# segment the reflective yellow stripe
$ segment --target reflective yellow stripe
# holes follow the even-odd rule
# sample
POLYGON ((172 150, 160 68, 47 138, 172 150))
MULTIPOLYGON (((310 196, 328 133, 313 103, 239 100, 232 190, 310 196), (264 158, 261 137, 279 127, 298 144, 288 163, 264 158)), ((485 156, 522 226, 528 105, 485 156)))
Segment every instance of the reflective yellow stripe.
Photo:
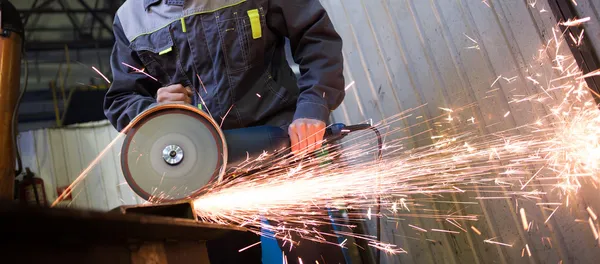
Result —
POLYGON ((182 30, 185 34, 186 31, 186 26, 184 18, 179 19, 181 20, 182 30))
POLYGON ((170 47, 164 50, 159 52, 159 55, 162 55, 167 53, 171 51, 172 51, 172 47, 170 47))
POLYGON ((257 39, 262 37, 262 32, 260 20, 260 17, 258 9, 248 10, 248 15, 250 19, 251 27, 252 29, 253 39, 257 39))
POLYGON ((197 105, 198 109, 203 110, 203 108, 201 104, 199 104, 197 105))
MULTIPOLYGON (((209 10, 198 12, 183 16, 183 18, 192 16, 197 15, 211 13, 224 9, 245 3, 248 0, 241 0, 241 1, 212 10, 209 10)), ((139 37, 144 35, 148 35, 158 31, 166 27, 173 22, 176 22, 177 19, 171 21, 165 25, 151 31, 140 34, 132 38, 130 41, 131 42, 139 37)))

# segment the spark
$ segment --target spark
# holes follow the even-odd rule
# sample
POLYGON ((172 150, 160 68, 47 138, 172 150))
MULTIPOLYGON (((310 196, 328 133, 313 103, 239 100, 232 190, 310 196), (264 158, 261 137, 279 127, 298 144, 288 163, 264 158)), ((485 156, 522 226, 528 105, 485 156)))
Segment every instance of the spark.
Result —
POLYGON ((524 208, 521 207, 520 210, 520 214, 524 230, 527 231, 528 231, 529 227, 527 220, 527 219, 524 208))
POLYGON ((448 230, 436 229, 431 229, 431 231, 440 232, 449 233, 456 234, 460 234, 460 232, 448 230))
POLYGON ((502 77, 506 82, 510 84, 511 83, 515 81, 518 77, 516 76, 508 78, 505 77, 502 77))
POLYGON ((560 206, 556 207, 546 220, 544 223, 545 224, 546 224, 558 209, 560 206))
POLYGON ((122 64, 132 69, 136 72, 141 73, 152 79, 153 79, 153 80, 158 82, 158 80, 154 77, 147 73, 142 69, 139 69, 124 62, 122 62, 122 64))
POLYGON ((499 245, 503 246, 512 247, 513 245, 500 242, 494 241, 491 240, 495 238, 493 238, 491 239, 484 240, 485 243, 487 243, 499 245))
POLYGON ((578 80, 600 75, 600 69, 596 70, 595 70, 589 73, 577 78, 578 80))
POLYGON ((465 33, 462 34, 475 44, 477 45, 470 46, 465 48, 468 49, 475 49, 479 50, 480 48, 477 41, 476 41, 472 38, 470 37, 465 33))
POLYGON ((481 236, 482 234, 476 227, 472 226, 471 225, 471 229, 476 233, 481 236))
POLYGON ((490 86, 490 88, 494 86, 502 76, 500 74, 493 82, 490 86))
POLYGON ((427 230, 410 224, 407 225, 410 226, 412 228, 422 232, 427 232, 427 230))
POLYGON ((467 232, 467 230, 463 228, 456 222, 452 220, 448 219, 446 219, 446 221, 458 228, 465 232, 467 232))
POLYGON ((505 119, 510 113, 510 111, 509 111, 505 113, 504 115, 505 119))
POLYGON ((586 29, 582 29, 581 33, 580 34, 576 43, 576 46, 580 46, 583 39, 584 34, 585 30, 586 29))
POLYGON ((345 244, 348 240, 349 239, 346 239, 340 243, 340 247, 342 247, 343 248, 345 244))
POLYGON ((440 109, 447 112, 454 112, 452 109, 440 107, 438 108, 440 109))
POLYGON ((538 81, 530 76, 528 76, 527 79, 531 81, 536 85, 539 85, 540 84, 539 81, 538 81))
POLYGON ((479 42, 475 41, 475 40, 464 33, 462 34, 464 35, 470 40, 474 43, 476 44, 479 42))
POLYGON ((200 74, 196 74, 198 79, 201 84, 201 86, 202 86, 205 93, 208 93, 206 88, 202 80, 199 75, 200 74))
POLYGON ((591 217, 589 217, 588 220, 588 222, 596 240, 599 238, 599 235, 595 225, 594 224, 594 223, 591 217))
POLYGON ((256 92, 256 96, 260 98, 261 98, 261 95, 257 93, 256 92))
POLYGON ((584 17, 586 18, 579 19, 575 19, 573 20, 569 19, 565 22, 560 23, 560 25, 561 25, 569 27, 578 26, 586 22, 590 21, 590 17, 584 17))
POLYGON ((521 191, 522 190, 537 176, 542 170, 543 169, 545 168, 543 167, 542 167, 521 187, 521 191))
POLYGON ((355 81, 352 81, 351 83, 346 86, 344 90, 346 91, 355 84, 355 81))
MULTIPOLYGON (((202 104, 206 110, 210 117, 214 119, 214 117, 212 115, 208 106, 205 102, 203 98, 197 90, 195 89, 196 92, 202 104)), ((222 120, 223 122, 223 119, 222 120)), ((221 125, 222 127, 222 124, 221 125)))
POLYGON ((475 197, 475 199, 482 200, 487 200, 504 199, 509 199, 512 197, 508 196, 502 196, 500 197, 475 197))
POLYGON ((528 244, 526 244, 526 249, 528 253, 528 256, 531 257, 531 255, 532 257, 531 252, 529 248, 528 244))
POLYGON ((586 209, 592 219, 595 221, 597 220, 597 216, 589 206, 586 209))
POLYGON ((242 252, 257 245, 261 244, 261 241, 258 242, 253 244, 239 250, 238 252, 242 252))
POLYGON ((452 187, 462 193, 467 192, 457 187, 454 186, 452 187))
POLYGON ((92 69, 95 71, 102 77, 110 84, 111 83, 107 77, 99 71, 96 67, 92 66, 92 69))

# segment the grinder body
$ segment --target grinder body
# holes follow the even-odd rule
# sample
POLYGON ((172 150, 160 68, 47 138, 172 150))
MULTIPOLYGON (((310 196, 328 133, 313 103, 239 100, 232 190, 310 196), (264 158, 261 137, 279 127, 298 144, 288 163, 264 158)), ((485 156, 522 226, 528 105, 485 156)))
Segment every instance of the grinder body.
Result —
MULTIPOLYGON (((268 126, 259 126, 227 130, 221 130, 218 124, 207 113, 190 105, 180 104, 155 104, 137 116, 123 132, 126 136, 121 149, 121 163, 124 176, 130 187, 143 199, 153 202, 173 202, 197 197, 222 181, 225 176, 243 175, 245 170, 251 171, 268 165, 270 160, 290 154, 290 139, 287 132, 280 127, 268 126), (269 153, 268 158, 256 161, 263 153, 269 153), (245 163, 250 160, 252 164, 245 163)), ((336 134, 330 127, 325 133, 326 138, 336 134)))
POLYGON ((273 153, 279 150, 284 153, 289 149, 290 141, 285 131, 279 127, 262 126, 221 131, 219 126, 207 113, 190 105, 189 104, 154 104, 136 117, 122 132, 126 134, 120 154, 122 172, 128 184, 136 194, 147 201, 156 202, 173 202, 192 198, 202 194, 213 184, 221 182, 224 176, 249 159, 253 160, 265 152, 273 153))

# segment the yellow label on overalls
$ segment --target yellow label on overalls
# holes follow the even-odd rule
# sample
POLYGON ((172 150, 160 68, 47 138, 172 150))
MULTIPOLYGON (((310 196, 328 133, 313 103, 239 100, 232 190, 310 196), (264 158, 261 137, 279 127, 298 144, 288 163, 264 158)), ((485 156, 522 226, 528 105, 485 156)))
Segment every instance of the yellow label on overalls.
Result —
POLYGON ((258 9, 248 10, 248 14, 250 21, 251 27, 252 29, 253 39, 257 39, 262 37, 262 30, 260 20, 260 15, 258 9))
POLYGON ((182 18, 179 20, 181 21, 182 31, 185 33, 187 31, 186 26, 185 20, 186 19, 182 18))
POLYGON ((159 55, 162 55, 167 53, 171 51, 172 51, 172 47, 170 47, 164 50, 159 52, 159 55))

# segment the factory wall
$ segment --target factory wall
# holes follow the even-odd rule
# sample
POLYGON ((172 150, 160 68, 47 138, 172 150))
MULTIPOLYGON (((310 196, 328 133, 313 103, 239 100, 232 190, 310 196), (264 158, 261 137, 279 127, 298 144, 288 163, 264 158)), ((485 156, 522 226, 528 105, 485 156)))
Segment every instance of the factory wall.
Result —
MULTIPOLYGON (((346 98, 341 106, 333 112, 333 121, 353 124, 369 121, 391 130, 412 127, 390 136, 385 140, 409 137, 401 143, 408 149, 432 143, 431 136, 438 134, 434 124, 422 121, 445 114, 444 108, 456 109, 467 105, 468 111, 452 117, 461 124, 473 116, 479 131, 484 134, 524 126, 549 113, 540 104, 522 103, 509 103, 514 97, 534 94, 539 86, 527 78, 535 73, 552 73, 553 52, 539 52, 554 36, 552 28, 557 22, 547 1, 513 0, 502 1, 392 0, 322 0, 344 41, 345 75, 348 88, 346 98), (392 116, 407 110, 411 117, 395 122, 390 122, 392 116)), ((476 206, 435 205, 439 211, 479 215, 479 222, 462 221, 465 232, 446 222, 416 217, 400 217, 401 221, 385 218, 381 221, 384 242, 393 243, 406 250, 407 254, 392 255, 381 253, 382 263, 593 263, 600 259, 600 252, 594 250, 598 244, 586 223, 577 223, 575 218, 588 219, 583 205, 575 206, 568 212, 559 210, 548 222, 544 223, 552 211, 532 203, 525 205, 514 199, 504 199, 492 201, 475 200, 473 195, 452 195, 451 200, 458 202, 478 202, 476 206), (515 203, 525 208, 529 220, 534 221, 535 231, 528 232, 523 230, 515 203), (496 245, 483 242, 490 238, 508 243, 511 247, 496 245), (460 234, 431 233, 432 228, 446 230, 458 230, 460 234), (408 224, 430 230, 427 234, 410 228, 408 224), (469 229, 472 225, 482 232, 481 236, 469 229), (530 257, 525 248, 527 244, 531 253, 530 257)), ((589 33, 598 40, 598 7, 586 9, 595 1, 578 1, 580 7, 590 17, 595 29, 589 33)), ((569 56, 570 50, 565 46, 557 52, 569 56)), ((370 224, 371 235, 375 235, 374 220, 370 224)), ((548 82, 549 76, 533 76, 548 82)), ((562 98, 560 93, 551 93, 556 98, 562 98)), ((391 214, 390 210, 385 210, 383 214, 391 214)))
POLYGON ((72 192, 72 199, 68 199, 61 203, 60 206, 76 208, 86 208, 103 211, 110 210, 121 205, 138 204, 142 203, 141 199, 133 193, 126 183, 121 171, 119 160, 119 155, 123 139, 118 139, 116 130, 106 121, 102 121, 72 126, 58 129, 42 129, 24 132, 20 133, 18 140, 24 167, 28 167, 40 178, 44 180, 46 194, 49 201, 54 201, 58 195, 57 189, 66 187, 76 179, 99 155, 113 140, 117 139, 96 164, 89 172, 82 183, 77 185, 72 192))
MULTIPOLYGON (((548 113, 543 107, 531 104, 508 104, 514 94, 531 94, 536 86, 526 78, 531 71, 552 71, 551 57, 533 62, 543 44, 553 38, 552 27, 557 23, 546 1, 512 0, 503 1, 457 0, 321 0, 344 41, 344 73, 348 87, 346 98, 332 116, 333 121, 349 124, 371 121, 392 128, 412 127, 398 137, 410 137, 403 142, 408 149, 430 143, 436 127, 419 121, 418 116, 427 119, 444 114, 443 108, 453 108, 470 105, 468 115, 456 117, 464 120, 473 116, 481 133, 493 133, 527 124, 548 113), (403 111, 410 111, 414 116, 398 122, 389 122, 389 118, 403 111), (430 129, 434 132, 418 134, 430 129), (488 92, 498 88, 492 95, 488 92)), ((479 235, 470 231, 459 234, 419 233, 406 225, 411 224, 425 228, 450 229, 454 227, 442 221, 408 217, 399 223, 382 220, 383 241, 397 244, 409 253, 396 255, 381 254, 382 263, 557 263, 594 263, 600 256, 597 246, 586 224, 575 223, 566 213, 558 212, 547 224, 542 224, 550 212, 539 207, 527 207, 528 216, 537 223, 537 236, 532 236, 521 228, 514 201, 508 199, 491 202, 480 202, 477 208, 464 208, 460 213, 480 215, 477 223, 461 223, 466 227, 474 225, 483 233, 479 235), (499 241, 515 242, 512 248, 483 242, 494 237, 499 241), (522 255, 525 242, 533 256, 522 255), (547 242, 539 237, 551 238, 551 245, 547 242)), ((61 129, 47 129, 23 132, 19 140, 24 163, 45 180, 49 200, 56 198, 56 188, 68 185, 118 134, 106 121, 61 129)), ((75 189, 73 206, 107 210, 123 204, 142 203, 124 183, 119 164, 120 142, 117 142, 92 170, 84 183, 75 189)), ((454 201, 473 201, 472 197, 454 195, 454 201)), ((559 52, 568 55, 569 49, 565 48, 559 52)), ((591 6, 592 1, 577 1, 591 6)), ((451 205, 437 209, 452 210, 451 205)), ((582 210, 574 209, 576 216, 582 210)))

